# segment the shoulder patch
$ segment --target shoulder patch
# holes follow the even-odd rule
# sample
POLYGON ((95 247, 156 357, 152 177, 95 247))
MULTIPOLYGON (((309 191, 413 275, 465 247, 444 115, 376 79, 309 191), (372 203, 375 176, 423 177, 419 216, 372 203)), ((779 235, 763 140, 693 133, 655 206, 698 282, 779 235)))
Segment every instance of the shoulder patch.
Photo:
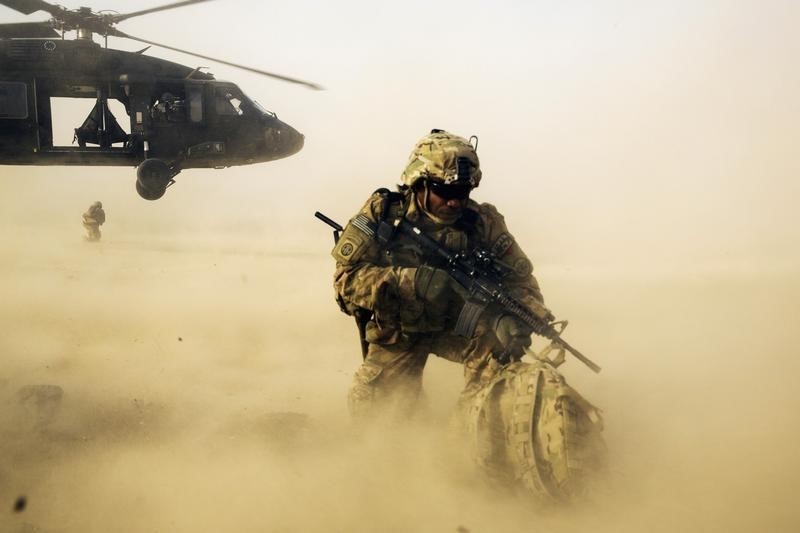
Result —
POLYGON ((516 274, 521 277, 527 277, 531 275, 533 271, 533 267, 531 262, 525 257, 520 257, 514 262, 513 267, 516 274))
POLYGON ((504 232, 500 235, 492 246, 491 253, 497 257, 501 257, 507 253, 514 243, 514 240, 509 233, 504 232))
POLYGON ((356 230, 352 225, 348 225, 335 246, 332 251, 332 255, 337 263, 348 264, 355 262, 363 253, 367 247, 369 239, 362 231, 356 230))

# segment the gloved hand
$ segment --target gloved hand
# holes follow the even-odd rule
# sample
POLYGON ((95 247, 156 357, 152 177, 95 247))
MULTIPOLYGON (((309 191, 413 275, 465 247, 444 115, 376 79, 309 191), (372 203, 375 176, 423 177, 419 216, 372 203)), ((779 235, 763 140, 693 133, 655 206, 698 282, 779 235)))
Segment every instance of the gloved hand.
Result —
POLYGON ((492 355, 502 363, 506 363, 510 359, 517 359, 523 356, 527 348, 531 345, 532 341, 531 337, 532 331, 530 327, 511 315, 501 315, 495 323, 495 335, 498 341, 499 347, 492 355))
POLYGON ((431 318, 444 320, 453 305, 463 301, 466 292, 445 270, 425 265, 417 267, 414 280, 415 292, 418 299, 424 304, 426 313, 431 318))
POLYGON ((418 298, 425 302, 436 302, 449 296, 452 291, 451 284, 455 283, 446 271, 441 269, 426 265, 422 265, 416 269, 415 278, 415 291, 418 298))

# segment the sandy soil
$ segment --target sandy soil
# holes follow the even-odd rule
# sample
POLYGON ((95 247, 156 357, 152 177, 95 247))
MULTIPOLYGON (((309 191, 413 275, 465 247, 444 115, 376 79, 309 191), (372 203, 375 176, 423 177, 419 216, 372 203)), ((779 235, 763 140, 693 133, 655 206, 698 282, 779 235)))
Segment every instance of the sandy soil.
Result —
POLYGON ((792 268, 737 269, 718 266, 665 270, 576 268, 545 263, 537 270, 551 307, 572 321, 566 337, 605 368, 598 377, 572 359, 562 368, 569 381, 605 411, 612 468, 608 489, 580 508, 544 509, 485 484, 444 428, 460 385, 459 367, 432 359, 425 379, 430 409, 415 423, 370 434, 355 433, 348 423, 344 400, 350 377, 360 358, 354 326, 332 302, 327 234, 308 244, 284 247, 264 238, 263 228, 216 224, 213 232, 176 225, 126 225, 122 207, 111 206, 103 242, 84 243, 78 218, 83 205, 25 219, 26 207, 6 201, 0 223, 0 357, 0 530, 9 532, 426 531, 444 532, 551 531, 557 532, 796 531, 800 518, 794 497, 800 487, 798 396, 795 392, 800 334, 794 323, 800 314, 800 280, 792 268))

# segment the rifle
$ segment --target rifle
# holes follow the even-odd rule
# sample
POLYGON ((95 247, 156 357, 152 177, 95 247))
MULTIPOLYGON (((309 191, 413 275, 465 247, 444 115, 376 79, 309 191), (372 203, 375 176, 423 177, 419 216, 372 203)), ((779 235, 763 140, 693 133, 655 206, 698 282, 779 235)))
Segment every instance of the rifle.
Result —
MULTIPOLYGON (((551 322, 551 315, 545 307, 537 302, 530 306, 526 305, 509 295, 503 287, 502 278, 509 273, 509 269, 503 265, 487 250, 476 250, 469 254, 451 252, 442 246, 404 218, 398 218, 390 223, 385 221, 377 225, 361 213, 350 222, 357 228, 372 237, 382 236, 399 231, 428 252, 439 258, 444 268, 455 282, 466 290, 468 296, 455 325, 455 333, 467 337, 471 336, 483 311, 491 305, 508 314, 512 315, 525 324, 536 334, 551 340, 553 344, 570 353, 596 373, 600 373, 601 367, 570 345, 560 335, 567 322, 551 322)), ((335 240, 343 228, 323 214, 316 212, 315 216, 335 229, 335 240)), ((506 355, 501 354, 501 361, 506 355)))

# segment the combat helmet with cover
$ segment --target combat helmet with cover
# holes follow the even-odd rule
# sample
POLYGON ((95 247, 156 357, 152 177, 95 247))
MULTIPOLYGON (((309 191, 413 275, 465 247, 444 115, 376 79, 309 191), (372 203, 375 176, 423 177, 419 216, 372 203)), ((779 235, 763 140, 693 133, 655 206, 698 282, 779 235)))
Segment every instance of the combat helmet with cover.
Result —
POLYGON ((401 182, 403 186, 412 188, 421 180, 427 180, 439 182, 445 184, 466 184, 473 188, 478 186, 482 175, 476 150, 477 138, 473 137, 476 141, 475 147, 467 139, 439 129, 433 129, 431 133, 419 140, 413 149, 405 168, 401 176, 401 182))

